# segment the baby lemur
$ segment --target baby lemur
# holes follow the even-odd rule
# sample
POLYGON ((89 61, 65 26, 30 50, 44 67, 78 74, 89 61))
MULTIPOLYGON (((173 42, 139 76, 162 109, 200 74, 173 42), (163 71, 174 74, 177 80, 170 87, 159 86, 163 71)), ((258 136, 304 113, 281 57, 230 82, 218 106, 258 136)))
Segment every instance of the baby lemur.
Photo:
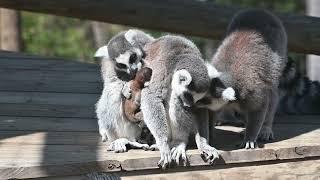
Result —
POLYGON ((134 79, 128 82, 130 83, 129 87, 131 91, 131 97, 127 99, 124 100, 124 112, 128 120, 133 122, 140 123, 143 121, 143 117, 140 108, 141 91, 146 85, 150 80, 152 75, 152 70, 149 68, 145 67, 138 71, 134 79))
MULTIPOLYGON (((287 60, 287 35, 282 23, 277 17, 264 10, 260 10, 252 9, 239 12, 233 18, 227 29, 227 34, 214 56, 212 62, 213 66, 221 73, 220 79, 225 85, 235 88, 237 100, 232 103, 227 104, 224 108, 231 109, 235 108, 240 113, 244 116, 247 122, 243 145, 246 148, 256 148, 256 141, 258 137, 262 140, 269 140, 273 138, 272 123, 277 108, 279 92, 278 88, 280 77, 287 60)), ((207 104, 203 102, 203 105, 210 108, 211 104, 207 104)))

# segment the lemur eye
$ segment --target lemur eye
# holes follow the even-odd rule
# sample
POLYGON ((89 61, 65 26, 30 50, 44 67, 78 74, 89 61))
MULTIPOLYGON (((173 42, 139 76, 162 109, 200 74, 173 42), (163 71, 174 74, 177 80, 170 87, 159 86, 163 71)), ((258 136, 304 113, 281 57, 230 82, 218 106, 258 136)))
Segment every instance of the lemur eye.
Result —
POLYGON ((124 69, 128 67, 124 64, 120 63, 116 63, 116 67, 120 69, 124 69))
POLYGON ((129 62, 131 64, 135 63, 137 59, 137 55, 134 53, 130 55, 129 62))

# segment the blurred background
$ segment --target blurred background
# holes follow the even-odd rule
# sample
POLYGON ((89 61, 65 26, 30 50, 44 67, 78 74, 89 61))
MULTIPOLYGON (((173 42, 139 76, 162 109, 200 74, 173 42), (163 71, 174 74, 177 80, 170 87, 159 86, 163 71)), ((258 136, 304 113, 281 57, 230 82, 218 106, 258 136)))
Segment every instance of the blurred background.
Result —
MULTIPOLYGON (((132 27, 118 25, 56 16, 35 13, 15 11, 4 9, 0 9, 0 32, 1 42, 0 46, 2 50, 19 51, 31 54, 38 54, 46 56, 50 56, 61 57, 73 60, 95 63, 92 57, 97 48, 107 43, 110 38, 118 32, 132 27)), ((284 1, 272 0, 265 1, 249 0, 209 0, 218 4, 223 5, 243 7, 256 7, 269 9, 275 12, 316 15, 320 15, 320 1, 314 0, 288 0, 284 1)), ((318 57, 313 56, 308 58, 304 55, 300 54, 294 54, 290 53, 290 56, 297 62, 300 72, 304 74, 308 74, 311 79, 320 79, 317 75, 316 71, 312 71, 312 67, 316 67, 317 63, 312 61, 318 57)), ((214 49, 219 45, 219 41, 209 39, 194 37, 190 37, 198 46, 206 59, 210 59, 214 53, 214 49)), ((156 37, 166 34, 166 32, 159 32, 144 30, 156 37)))

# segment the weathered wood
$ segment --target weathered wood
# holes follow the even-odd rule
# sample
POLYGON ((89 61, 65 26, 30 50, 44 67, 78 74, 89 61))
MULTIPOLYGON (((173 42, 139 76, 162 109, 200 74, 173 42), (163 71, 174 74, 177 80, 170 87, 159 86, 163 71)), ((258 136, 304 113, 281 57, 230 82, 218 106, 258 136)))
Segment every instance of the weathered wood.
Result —
MULTIPOLYGON (((112 161, 121 166, 121 169, 129 171, 134 170, 150 170, 158 168, 156 164, 159 159, 159 152, 147 152, 140 150, 131 150, 127 153, 116 154, 111 152, 107 152, 104 145, 99 142, 98 133, 78 132, 72 134, 72 132, 57 132, 35 133, 21 131, 20 138, 18 130, 15 132, 4 132, 0 144, 0 174, 0 178, 16 177, 18 178, 37 177, 57 175, 74 175, 97 171, 106 171, 106 167, 99 167, 90 165, 90 163, 96 162, 108 162, 112 161), (72 171, 76 168, 80 168, 84 172, 72 171), (64 166, 68 167, 61 171, 64 166), (81 138, 85 143, 81 142, 81 138), (20 148, 23 144, 23 149, 20 148)), ((218 138, 215 146, 222 150, 228 149, 229 151, 221 151, 221 158, 216 164, 236 164, 248 162, 256 162, 289 159, 299 159, 307 157, 320 157, 320 143, 317 138, 320 136, 320 127, 312 125, 305 127, 303 131, 299 131, 300 125, 281 126, 274 128, 277 133, 278 137, 275 142, 266 144, 264 148, 249 150, 238 149, 236 145, 241 139, 238 134, 243 128, 227 127, 219 127, 218 138), (232 144, 233 150, 229 149, 232 144)), ((192 167, 207 165, 201 158, 197 150, 188 150, 188 154, 190 161, 192 167)))
POLYGON ((93 72, 99 74, 100 69, 98 64, 85 63, 77 62, 69 60, 61 60, 53 58, 49 58, 31 57, 30 58, 24 57, 14 57, 10 58, 8 57, 4 57, 0 55, 0 68, 6 70, 11 69, 16 70, 14 69, 21 70, 29 70, 60 71, 74 71, 93 72))
MULTIPOLYGON (((319 170, 320 166, 320 160, 316 160, 312 161, 308 161, 288 162, 286 163, 258 165, 260 166, 251 165, 242 167, 219 167, 208 170, 199 170, 184 172, 180 172, 168 173, 164 174, 162 173, 150 174, 136 173, 136 175, 131 175, 130 173, 123 175, 119 174, 120 178, 124 180, 138 180, 142 179, 149 180, 169 180, 173 179, 180 180, 192 180, 197 179, 202 180, 213 179, 222 180, 227 179, 236 180, 259 179, 292 179, 303 180, 310 179, 316 180, 320 179, 320 174, 319 170)), ((58 178, 48 178, 47 180, 61 180, 58 178)), ((81 176, 81 177, 85 178, 85 176, 81 176)))
MULTIPOLYGON (((210 2, 187 0, 182 3, 178 0, 164 0, 160 1, 154 0, 141 0, 134 3, 129 0, 110 0, 106 1, 94 0, 89 1, 85 0, 70 0, 66 1, 62 0, 51 1, 35 0, 1 0, 0 5, 2 7, 45 13, 107 22, 112 23, 121 24, 164 31, 175 32, 192 35, 207 37, 215 39, 221 39, 224 35, 227 25, 234 14, 239 10, 238 8, 218 6, 210 2)), ((289 49, 295 52, 313 54, 320 54, 320 33, 319 29, 320 25, 320 19, 315 17, 289 14, 279 14, 287 30, 289 39, 289 49)))
POLYGON ((94 106, 90 106, 64 105, 53 105, 41 104, 43 105, 35 104, 0 104, 0 115, 5 116, 20 116, 41 117, 61 117, 82 118, 95 118, 96 116, 94 110, 94 106))
POLYGON ((15 70, 1 69, 1 66, 0 68, 0 81, 4 80, 8 81, 13 80, 19 81, 30 80, 42 80, 43 82, 48 81, 57 81, 61 80, 65 81, 86 82, 101 82, 100 73, 98 72, 95 73, 91 72, 84 72, 82 71, 78 72, 60 71, 44 71, 40 70, 36 71, 30 70, 15 70))
POLYGON ((41 92, 62 93, 77 93, 96 94, 100 94, 102 91, 102 83, 100 82, 71 82, 60 80, 62 81, 43 81, 41 79, 37 80, 32 80, 18 81, 14 80, 10 81, 1 81, 0 86, 0 91, 6 91, 27 92, 41 92))
POLYGON ((34 104, 43 105, 41 104, 50 105, 65 105, 86 106, 95 106, 93 105, 97 102, 99 95, 97 94, 87 94, 65 93, 54 93, 32 92, 1 92, 0 90, 0 104, 10 103, 11 104, 17 103, 18 104, 34 104))
POLYGON ((0 116, 0 130, 1 130, 0 134, 2 134, 2 131, 19 131, 33 131, 41 131, 39 132, 48 131, 75 131, 94 132, 98 130, 97 127, 97 120, 95 119, 83 118, 60 118, 38 117, 16 117, 0 116))

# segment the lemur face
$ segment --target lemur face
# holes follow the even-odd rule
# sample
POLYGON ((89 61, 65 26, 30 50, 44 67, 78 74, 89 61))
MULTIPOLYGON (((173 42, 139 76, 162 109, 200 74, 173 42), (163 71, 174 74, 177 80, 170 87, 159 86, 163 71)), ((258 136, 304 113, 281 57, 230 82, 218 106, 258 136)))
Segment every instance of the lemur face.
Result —
POLYGON ((132 80, 135 76, 137 71, 140 70, 143 64, 143 61, 146 55, 143 50, 143 46, 148 42, 152 40, 152 37, 140 31, 136 30, 128 30, 128 31, 120 33, 112 38, 107 45, 102 47, 96 52, 95 57, 106 57, 114 63, 114 68, 119 78, 126 81, 132 80))
POLYGON ((145 58, 145 54, 143 53, 142 49, 132 47, 123 53, 118 55, 117 57, 113 57, 112 60, 114 60, 115 64, 115 68, 116 72, 118 72, 122 74, 126 74, 130 79, 134 78, 138 70, 140 70, 143 64, 143 59, 145 58))

